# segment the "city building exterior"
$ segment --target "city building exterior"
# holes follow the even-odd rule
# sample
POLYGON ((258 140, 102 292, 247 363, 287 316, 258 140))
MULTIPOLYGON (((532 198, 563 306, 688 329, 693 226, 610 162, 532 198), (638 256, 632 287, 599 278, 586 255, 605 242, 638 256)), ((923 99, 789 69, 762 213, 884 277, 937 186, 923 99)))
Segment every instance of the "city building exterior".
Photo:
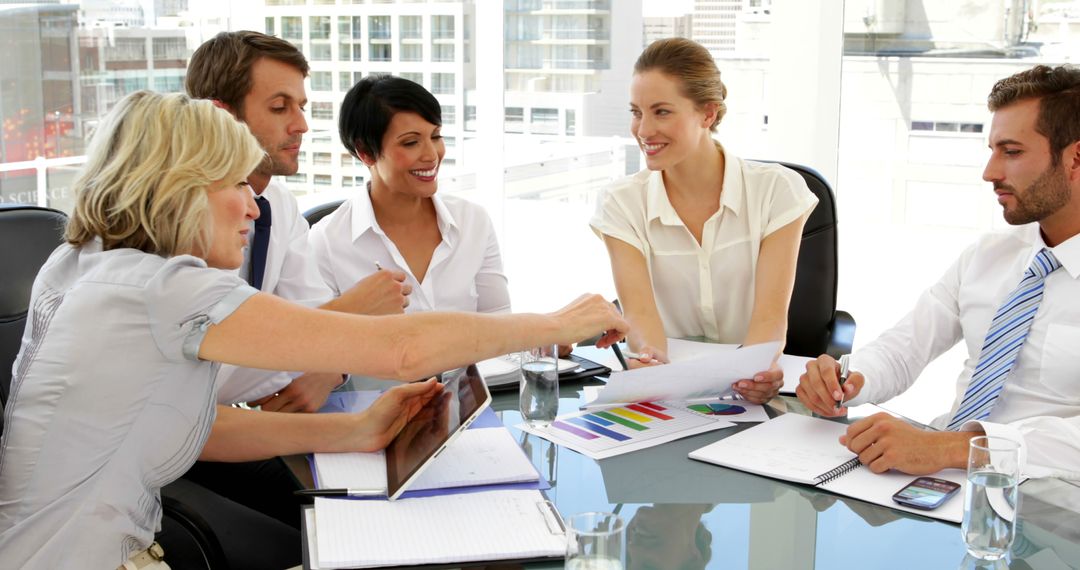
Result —
POLYGON ((715 56, 736 50, 735 30, 738 16, 744 7, 744 0, 695 0, 692 15, 692 27, 691 38, 706 47, 715 56))
POLYGON ((471 47, 467 33, 474 6, 471 2, 420 2, 293 5, 275 0, 266 0, 264 11, 264 31, 292 42, 306 55, 311 67, 308 85, 310 132, 301 151, 301 170, 286 181, 297 194, 345 189, 364 184, 368 172, 361 162, 346 153, 337 137, 338 112, 345 93, 362 77, 373 74, 394 74, 417 82, 433 93, 442 106, 443 116, 442 132, 447 149, 444 165, 446 171, 453 172, 462 159, 460 149, 466 118, 465 93, 474 83, 475 70, 468 53, 471 47))
POLYGON ((693 16, 690 12, 682 15, 662 16, 649 16, 643 17, 642 30, 642 48, 657 40, 674 37, 690 38, 692 34, 692 24, 693 16))
POLYGON ((505 0, 505 88, 504 99, 506 132, 571 137, 625 135, 629 81, 633 63, 640 50, 641 0, 505 0))
MULTIPOLYGON (((47 4, 0 4, 0 51, 5 55, 0 60, 0 164, 30 161, 40 157, 52 158, 84 154, 84 142, 75 121, 80 111, 78 100, 78 76, 77 5, 51 3, 47 4)), ((37 202, 38 177, 33 169, 0 170, 0 202, 37 202)))

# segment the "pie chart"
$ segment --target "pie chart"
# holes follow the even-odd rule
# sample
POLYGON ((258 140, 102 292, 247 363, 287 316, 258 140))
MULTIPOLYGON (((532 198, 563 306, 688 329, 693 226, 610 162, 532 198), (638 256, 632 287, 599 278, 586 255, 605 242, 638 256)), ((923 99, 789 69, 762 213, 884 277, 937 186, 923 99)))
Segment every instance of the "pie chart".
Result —
POLYGON ((689 409, 703 414, 720 416, 737 415, 745 412, 747 410, 744 407, 736 405, 719 403, 712 403, 708 404, 689 405, 689 409))

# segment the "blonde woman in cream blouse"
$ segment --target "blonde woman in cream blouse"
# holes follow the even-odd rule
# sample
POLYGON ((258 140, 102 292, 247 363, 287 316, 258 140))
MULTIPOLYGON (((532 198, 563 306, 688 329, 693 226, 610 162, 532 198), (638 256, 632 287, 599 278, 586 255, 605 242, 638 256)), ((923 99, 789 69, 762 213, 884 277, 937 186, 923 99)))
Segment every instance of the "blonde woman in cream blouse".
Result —
MULTIPOLYGON (((609 253, 615 285, 626 316, 632 327, 628 342, 640 358, 630 360, 631 368, 667 363, 667 338, 702 337, 721 343, 751 344, 785 340, 787 315, 803 225, 818 201, 797 173, 778 165, 748 162, 730 154, 712 136, 724 114, 726 90, 714 61, 706 49, 691 40, 675 38, 654 42, 639 56, 631 85, 631 130, 645 157, 647 169, 612 184, 602 196, 590 225, 603 239, 609 253)), ((734 383, 735 390, 752 402, 764 402, 776 395, 782 383, 782 374, 776 366, 751 378, 734 383)))

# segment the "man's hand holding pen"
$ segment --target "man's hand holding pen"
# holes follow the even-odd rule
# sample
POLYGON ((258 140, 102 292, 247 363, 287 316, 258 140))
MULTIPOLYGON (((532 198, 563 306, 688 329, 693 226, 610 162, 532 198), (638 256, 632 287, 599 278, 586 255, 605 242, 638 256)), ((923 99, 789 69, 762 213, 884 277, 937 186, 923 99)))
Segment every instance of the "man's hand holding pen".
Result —
POLYGON ((865 382, 864 376, 856 371, 849 371, 846 382, 840 383, 841 365, 829 355, 824 355, 808 362, 806 368, 806 373, 801 376, 796 392, 799 400, 816 414, 828 417, 840 416, 846 413, 846 408, 842 404, 854 397, 860 392, 865 382))

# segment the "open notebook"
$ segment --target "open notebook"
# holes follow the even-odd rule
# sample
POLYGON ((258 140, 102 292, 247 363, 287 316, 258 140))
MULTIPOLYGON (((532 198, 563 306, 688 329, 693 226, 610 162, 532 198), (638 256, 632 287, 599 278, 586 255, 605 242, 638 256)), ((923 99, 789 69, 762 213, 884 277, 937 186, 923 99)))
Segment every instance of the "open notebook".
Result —
POLYGON ((500 490, 467 494, 405 499, 397 501, 356 501, 316 498, 313 516, 307 516, 306 525, 309 564, 311 568, 352 568, 513 560, 562 559, 566 549, 566 540, 562 521, 554 507, 537 490, 500 490))
MULTIPOLYGON (((792 413, 788 413, 689 453, 689 458, 765 476, 814 486, 842 495, 883 506, 955 523, 961 522, 963 514, 963 489, 939 508, 929 511, 914 509, 895 503, 891 496, 916 477, 893 471, 878 475, 862 466, 857 457, 838 442, 848 426, 836 422, 792 413)), ((965 471, 957 469, 946 469, 933 475, 967 486, 965 471)))

